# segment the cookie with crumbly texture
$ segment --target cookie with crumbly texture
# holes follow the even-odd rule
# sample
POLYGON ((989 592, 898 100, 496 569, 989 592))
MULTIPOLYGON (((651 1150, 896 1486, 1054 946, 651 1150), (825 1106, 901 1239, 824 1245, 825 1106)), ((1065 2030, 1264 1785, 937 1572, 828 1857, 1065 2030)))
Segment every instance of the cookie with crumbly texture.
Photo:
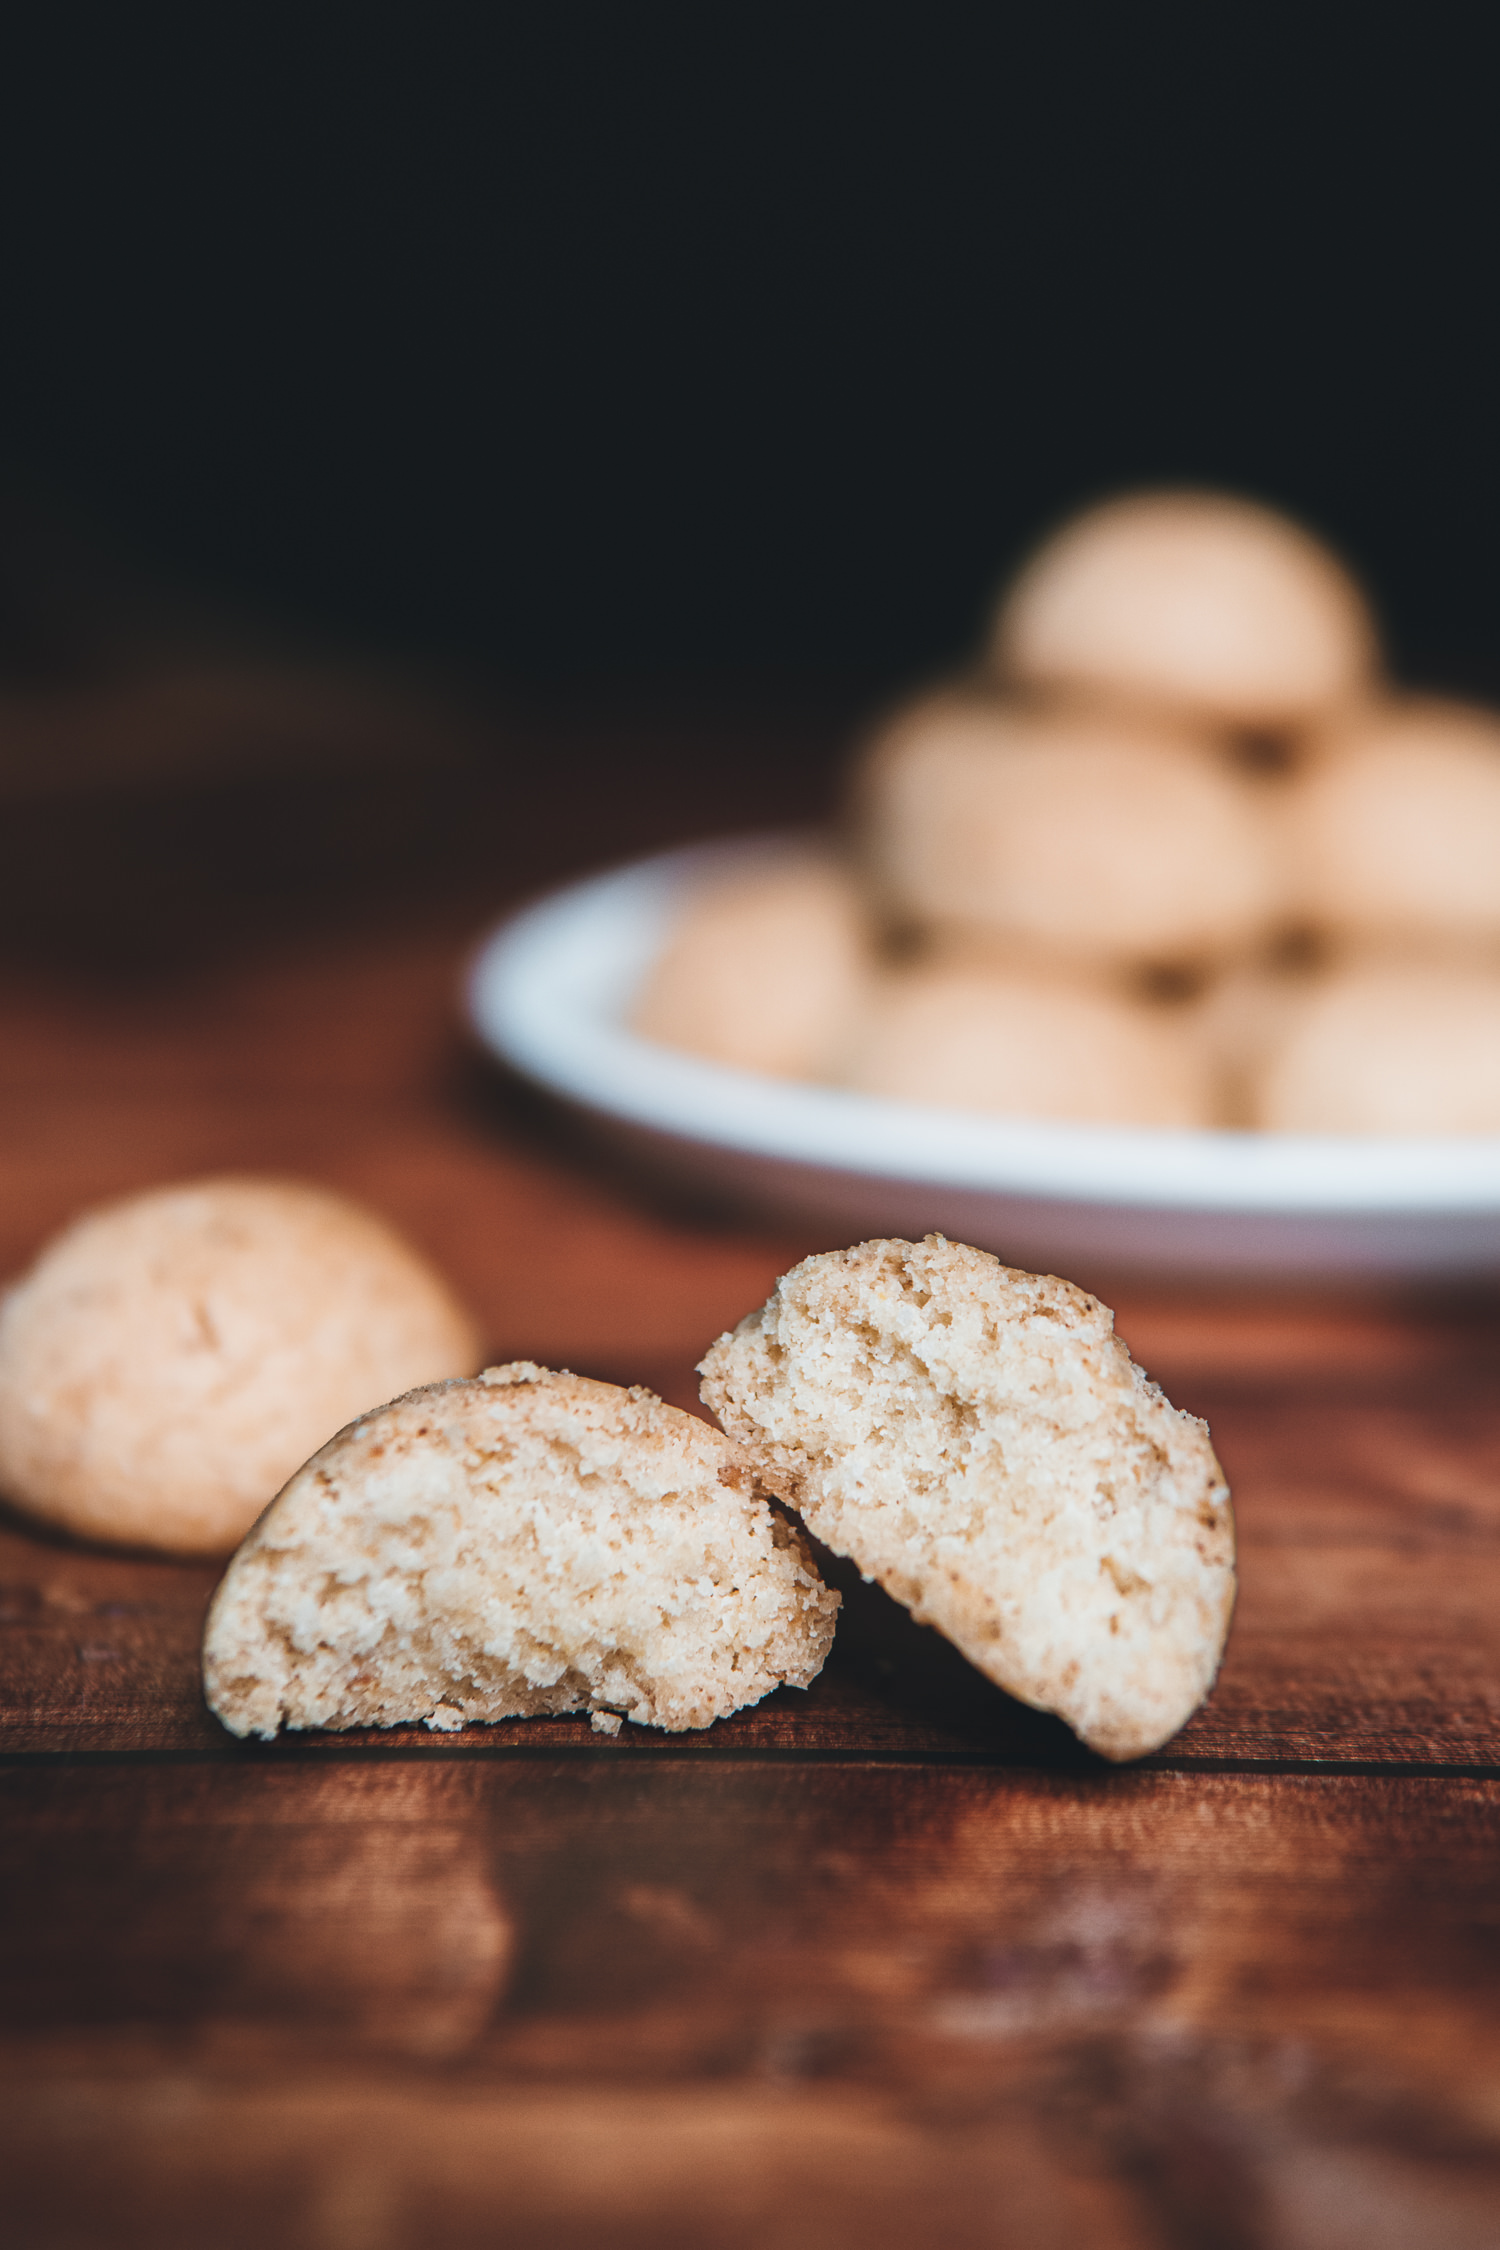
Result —
POLYGON ((1175 1409, 1133 1363, 1107 1308, 1069 1282, 1007 1268, 991 1255, 930 1235, 923 1243, 880 1239, 808 1259, 781 1279, 767 1304, 715 1344, 701 1364, 703 1399, 816 1536, 956 1644, 984 1674, 1025 1703, 1059 1714, 1087 1744, 1113 1760, 1142 1756, 1173 1736, 1208 1692, 1218 1667, 1234 1600, 1234 1530, 1226 1486, 1203 1423, 1175 1409))
POLYGON ((674 1730, 706 1726, 784 1683, 805 1687, 822 1668, 840 1598, 823 1585, 798 1536, 766 1503, 746 1453, 719 1432, 650 1394, 517 1363, 412 1392, 345 1428, 298 1471, 239 1548, 211 1604, 203 1645, 206 1699, 231 1733, 272 1737, 278 1729, 424 1723, 440 1732, 512 1716, 590 1711, 601 1731, 617 1732, 621 1718, 674 1730))

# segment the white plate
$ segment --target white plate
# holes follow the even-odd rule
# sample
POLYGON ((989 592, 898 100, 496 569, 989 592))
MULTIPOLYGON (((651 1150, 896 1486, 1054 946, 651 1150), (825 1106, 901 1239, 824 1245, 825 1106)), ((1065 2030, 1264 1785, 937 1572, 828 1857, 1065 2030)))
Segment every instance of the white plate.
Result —
POLYGON ((671 852, 568 886, 513 916, 483 944, 467 989, 471 1018, 485 1044, 517 1071, 580 1109, 678 1180, 820 1225, 830 1241, 942 1231, 1026 1266, 1285 1279, 1471 1276, 1500 1273, 1500 1137, 1351 1138, 1008 1121, 770 1079, 709 1063, 638 1038, 626 1025, 630 1002, 685 892, 707 876, 785 851, 787 838, 767 837, 671 852))

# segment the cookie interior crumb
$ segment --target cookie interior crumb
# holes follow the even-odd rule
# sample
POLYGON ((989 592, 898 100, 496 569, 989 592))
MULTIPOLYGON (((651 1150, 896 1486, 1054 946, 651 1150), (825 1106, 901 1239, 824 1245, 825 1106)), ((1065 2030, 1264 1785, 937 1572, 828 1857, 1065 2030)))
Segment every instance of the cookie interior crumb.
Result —
POLYGON ((272 1736, 278 1729, 423 1722, 439 1732, 509 1716, 584 1711, 674 1730, 704 1726, 785 1682, 805 1687, 822 1667, 840 1598, 822 1584, 798 1536, 766 1503, 743 1452, 719 1432, 651 1395, 519 1363, 416 1391, 348 1427, 299 1471, 239 1549, 214 1599, 205 1633, 204 1672, 208 1702, 232 1733, 272 1736))
POLYGON ((945 1635, 997 1684, 1027 1703, 1056 1712, 1091 1746, 1115 1760, 1145 1754, 1176 1733, 1213 1683, 1234 1597, 1233 1525, 1226 1487, 1203 1423, 1176 1410, 1132 1362, 1106 1307, 1067 1282, 1008 1269, 990 1255, 930 1236, 923 1244, 879 1240, 807 1260, 782 1279, 768 1304, 713 1346, 702 1364, 704 1399, 818 1537, 945 1635))

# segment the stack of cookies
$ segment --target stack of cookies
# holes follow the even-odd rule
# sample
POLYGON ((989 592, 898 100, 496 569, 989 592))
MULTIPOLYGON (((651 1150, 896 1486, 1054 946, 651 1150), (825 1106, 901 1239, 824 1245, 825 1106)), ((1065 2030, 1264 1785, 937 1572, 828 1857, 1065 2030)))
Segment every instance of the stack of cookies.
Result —
POLYGON ((1482 709, 1398 695, 1385 683, 1370 609, 1348 570, 1304 530, 1263 507, 1206 493, 1159 493, 1114 500, 1066 526, 1033 557, 1004 596, 977 665, 895 713, 860 750, 840 845, 723 879, 693 896, 636 1005, 637 1030, 733 1065, 894 1098, 1011 1116, 1152 1125, 1414 1134, 1500 1131, 1500 718, 1482 709))

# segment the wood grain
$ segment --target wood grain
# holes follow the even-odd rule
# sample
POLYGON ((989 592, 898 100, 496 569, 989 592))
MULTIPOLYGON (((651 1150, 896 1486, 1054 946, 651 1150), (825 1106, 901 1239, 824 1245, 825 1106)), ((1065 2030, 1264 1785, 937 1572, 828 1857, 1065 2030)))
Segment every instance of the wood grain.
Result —
MULTIPOLYGON (((202 1708, 196 1648, 212 1570, 78 1548, 0 1520, 0 2120, 8 2236, 29 2250, 282 2244, 294 2250, 609 2244, 822 2250, 929 2242, 1147 2250, 1477 2250, 1500 2239, 1500 1312, 1495 1301, 1173 1293, 1110 1284, 1122 1334, 1177 1402, 1207 1416, 1236 1493, 1243 1585, 1227 1662, 1211 1700, 1157 1760, 1119 1772, 982 1682, 950 1649, 839 1565, 847 1608, 824 1676, 695 1737, 595 1738, 576 1720, 234 1744, 202 1708)), ((401 823, 412 774, 311 779, 294 848, 294 777, 147 806, 30 808, 5 845, 16 875, 0 915, 0 1269, 16 1270, 75 1209, 111 1193, 221 1167, 296 1171, 367 1198, 421 1242, 473 1299, 492 1351, 652 1385, 690 1407, 696 1356, 817 1241, 671 1200, 614 1174, 542 1105, 481 1069, 458 1031, 454 994, 472 936, 514 895, 573 867, 701 828, 775 822, 814 810, 831 712, 655 713, 510 713, 507 741, 401 823)))
POLYGON ((129 2243, 208 2226, 215 2240, 373 2241, 589 2240, 902 2242, 927 2224, 955 2243, 1485 2243, 1500 2203, 1500 2052, 1492 1977, 1500 1790, 1492 1782, 1120 1773, 1070 1777, 946 1769, 565 1762, 26 1770, 5 1785, 13 1909, 0 1947, 12 2006, 0 2060, 20 2201, 85 2239, 123 2197, 129 2243))

